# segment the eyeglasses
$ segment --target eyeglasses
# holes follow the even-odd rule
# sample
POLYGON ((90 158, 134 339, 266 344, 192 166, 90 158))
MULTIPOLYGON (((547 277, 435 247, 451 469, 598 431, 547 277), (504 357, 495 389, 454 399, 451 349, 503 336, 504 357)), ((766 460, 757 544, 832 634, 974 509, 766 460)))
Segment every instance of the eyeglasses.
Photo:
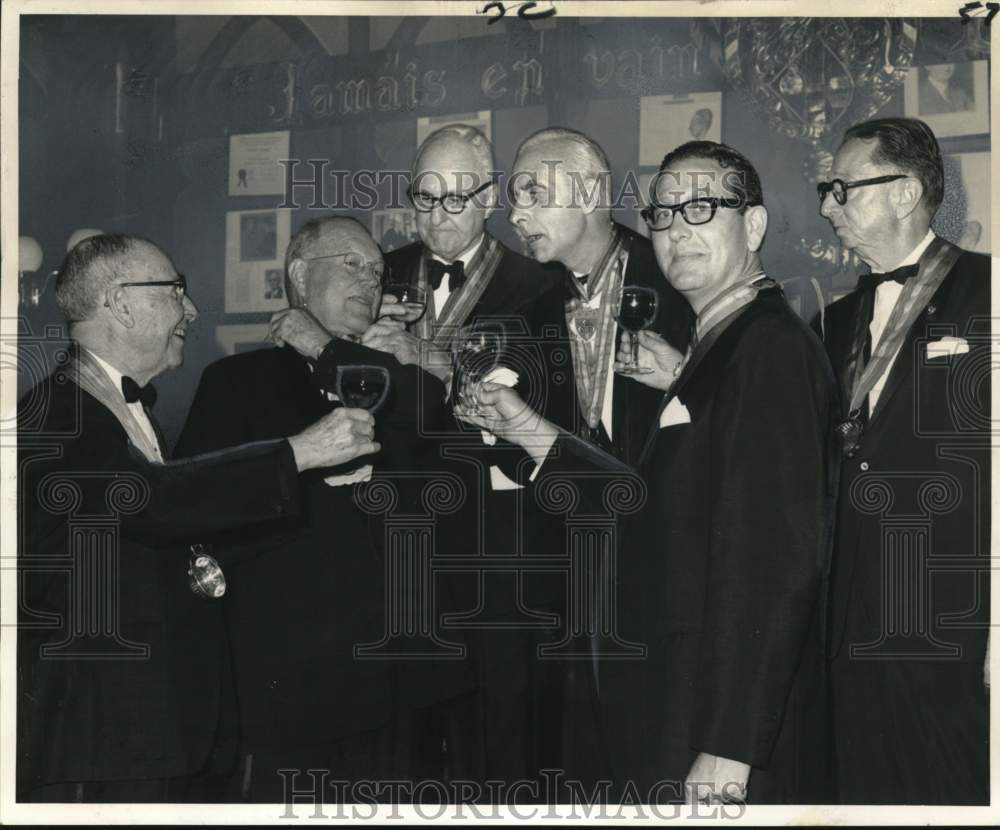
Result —
POLYGON ((739 198, 701 197, 675 205, 667 205, 653 204, 640 211, 641 215, 651 231, 662 231, 670 228, 677 213, 681 214, 688 225, 706 224, 712 220, 720 207, 730 209, 739 209, 752 206, 759 203, 751 203, 739 198))
POLYGON ((494 183, 492 179, 467 194, 446 194, 440 197, 436 197, 421 191, 408 190, 408 195, 415 209, 423 213, 431 212, 438 203, 445 211, 451 214, 458 214, 464 211, 468 202, 475 196, 490 186, 494 183))
POLYGON ((817 190, 821 205, 828 194, 832 193, 837 203, 842 206, 846 204, 848 189, 885 183, 908 177, 907 174, 892 174, 850 182, 846 182, 840 178, 827 182, 817 182, 817 190))
POLYGON ((139 282, 134 281, 118 283, 116 285, 122 287, 161 287, 169 286, 174 288, 177 299, 183 299, 187 292, 187 287, 185 275, 179 274, 176 280, 147 281, 139 282))
POLYGON ((381 283, 386 272, 386 265, 380 261, 367 262, 360 254, 352 252, 341 253, 303 258, 307 262, 338 258, 343 258, 345 269, 350 276, 358 278, 365 270, 376 280, 381 283))

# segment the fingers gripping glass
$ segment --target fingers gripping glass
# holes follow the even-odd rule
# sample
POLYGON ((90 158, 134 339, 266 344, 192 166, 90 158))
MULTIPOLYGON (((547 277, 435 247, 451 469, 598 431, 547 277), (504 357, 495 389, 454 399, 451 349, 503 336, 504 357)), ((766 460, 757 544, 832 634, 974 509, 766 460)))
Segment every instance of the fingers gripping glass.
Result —
POLYGON ((388 370, 384 367, 364 365, 346 365, 337 367, 336 382, 336 393, 345 406, 365 409, 373 414, 383 405, 390 389, 390 376, 388 370))
POLYGON ((446 194, 442 196, 436 197, 419 190, 415 191, 411 188, 407 193, 416 211, 424 213, 431 212, 438 203, 445 211, 452 214, 458 214, 464 211, 468 202, 494 183, 492 179, 487 181, 481 186, 466 194, 446 194))
POLYGON ((452 341, 452 359, 453 370, 451 392, 453 405, 470 414, 481 415, 485 414, 479 405, 477 392, 489 374, 499 367, 506 350, 506 334, 502 323, 483 321, 472 326, 459 329, 452 341))
POLYGON ((619 371, 623 374, 646 374, 652 372, 651 368, 638 366, 638 332, 651 325, 657 317, 658 295, 655 289, 639 286, 624 286, 620 291, 612 310, 615 318, 619 325, 631 334, 631 348, 629 359, 619 371))
POLYGON ((651 231, 662 231, 670 228, 677 213, 681 214, 688 225, 706 224, 712 220, 719 208, 736 209, 753 206, 744 200, 738 198, 700 197, 675 205, 662 205, 655 202, 641 211, 641 215, 651 231))
POLYGON ((824 181, 817 183, 817 190, 821 205, 828 194, 832 194, 837 203, 842 206, 846 204, 848 191, 852 188, 881 184, 890 182, 907 177, 906 174, 891 174, 857 181, 847 182, 838 178, 828 182, 824 181))
POLYGON ((346 252, 305 258, 303 260, 309 262, 330 259, 343 258, 345 269, 351 277, 358 277, 366 270, 373 278, 381 283, 386 271, 386 265, 380 261, 365 261, 361 255, 353 252, 346 252))

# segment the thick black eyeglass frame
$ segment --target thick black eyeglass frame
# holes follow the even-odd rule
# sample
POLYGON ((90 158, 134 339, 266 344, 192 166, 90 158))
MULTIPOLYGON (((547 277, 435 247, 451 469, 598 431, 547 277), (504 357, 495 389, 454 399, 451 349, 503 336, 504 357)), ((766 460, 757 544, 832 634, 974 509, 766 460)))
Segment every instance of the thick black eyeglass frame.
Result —
POLYGON ((672 227, 676 214, 680 213, 688 225, 696 226, 706 224, 712 221, 720 207, 730 209, 740 209, 755 206, 760 202, 748 202, 739 198, 709 197, 700 197, 675 205, 665 205, 654 203, 639 212, 651 231, 656 232, 667 230, 672 227), (686 211, 689 205, 707 203, 711 208, 707 219, 694 221, 688 218, 686 211), (661 227, 654 227, 652 221, 655 210, 670 210, 669 219, 666 224, 661 227))
POLYGON ((890 174, 867 179, 848 182, 838 178, 829 181, 817 182, 817 191, 821 205, 828 194, 832 194, 836 202, 842 206, 846 204, 848 191, 853 188, 882 184, 906 178, 908 174, 890 174))
POLYGON ((412 186, 407 190, 407 194, 415 210, 422 213, 432 212, 438 203, 445 211, 453 215, 463 213, 470 200, 488 187, 494 184, 495 180, 491 179, 467 194, 454 194, 450 193, 437 197, 420 192, 421 197, 431 202, 429 207, 418 207, 412 186), (445 199, 459 199, 463 202, 457 210, 450 210, 445 203, 445 199))

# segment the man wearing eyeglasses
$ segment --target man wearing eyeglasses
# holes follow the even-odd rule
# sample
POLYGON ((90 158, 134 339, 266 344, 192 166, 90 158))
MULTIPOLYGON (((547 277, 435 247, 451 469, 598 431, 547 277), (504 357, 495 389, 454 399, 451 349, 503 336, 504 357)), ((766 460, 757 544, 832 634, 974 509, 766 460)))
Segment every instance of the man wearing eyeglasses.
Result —
POLYGON ((100 234, 77 244, 68 254, 56 280, 56 299, 74 343, 64 363, 20 400, 18 420, 21 522, 17 790, 19 800, 42 802, 148 802, 217 800, 223 789, 217 785, 235 759, 235 711, 220 597, 226 591, 225 575, 199 543, 216 530, 295 516, 302 508, 298 473, 376 452, 370 415, 358 409, 306 421, 274 438, 207 457, 172 463, 151 413, 156 393, 149 381, 182 363, 185 338, 197 311, 170 259, 153 243, 136 237, 100 234))
MULTIPOLYGON (((290 307, 272 316, 271 336, 277 347, 227 357, 205 368, 177 449, 190 454, 216 450, 240 442, 266 439, 338 407, 336 376, 339 367, 360 364, 385 369, 389 378, 389 394, 376 412, 376 433, 383 449, 370 463, 323 470, 303 479, 304 511, 297 522, 272 522, 251 534, 233 533, 217 541, 216 549, 258 552, 235 573, 241 589, 230 597, 230 631, 242 718, 241 766, 234 777, 233 800, 284 803, 294 790, 311 787, 308 769, 328 770, 329 781, 392 780, 407 777, 410 751, 409 711, 456 696, 471 689, 471 674, 463 662, 423 660, 395 662, 388 656, 359 659, 354 648, 380 642, 397 610, 388 605, 383 524, 364 509, 364 483, 374 478, 397 491, 398 511, 421 514, 420 490, 444 464, 424 433, 442 432, 447 414, 443 384, 400 351, 372 345, 406 334, 398 322, 375 323, 380 308, 383 256, 365 227, 351 217, 326 217, 305 223, 293 236, 286 254, 286 286, 290 307)), ((432 516, 438 532, 447 521, 444 514, 432 516)))
MULTIPOLYGON (((619 638, 645 648, 640 658, 598 661, 593 694, 607 771, 618 796, 631 790, 652 801, 822 802, 828 798, 819 599, 835 492, 831 449, 836 387, 822 344, 789 307, 777 285, 765 275, 758 255, 768 223, 760 181, 751 163, 730 146, 698 140, 680 146, 666 156, 654 183, 652 206, 644 212, 660 271, 696 313, 693 342, 685 355, 651 332, 640 336, 640 365, 650 370, 634 377, 657 392, 660 402, 636 463, 648 490, 643 508, 623 520, 616 582, 619 638)), ((589 445, 541 421, 539 428, 513 435, 546 471, 610 468, 589 445), (560 451, 546 457, 545 435, 560 451)), ((523 407, 505 390, 489 389, 480 396, 498 410, 481 423, 504 434, 506 422, 523 407)), ((579 490, 587 498, 587 476, 582 476, 579 490)))
POLYGON ((983 675, 988 639, 989 577, 989 265, 987 257, 960 250, 931 231, 931 223, 944 195, 943 165, 937 141, 927 125, 916 119, 886 118, 851 126, 834 158, 830 181, 819 182, 820 210, 844 245, 870 266, 855 291, 828 307, 818 324, 841 386, 843 413, 838 429, 843 459, 831 598, 830 654, 839 796, 844 803, 981 804, 988 802, 988 694, 983 675))
MULTIPOLYGON (((485 227, 497 205, 499 183, 495 177, 492 149, 486 136, 473 126, 452 123, 432 132, 421 144, 414 159, 409 193, 420 241, 386 255, 394 280, 415 281, 428 288, 427 311, 410 329, 432 348, 448 349, 454 328, 499 319, 513 340, 524 344, 530 334, 525 310, 558 279, 556 273, 500 243, 485 227)), ((428 728, 445 730, 453 774, 460 778, 514 781, 537 778, 540 766, 558 761, 539 746, 550 743, 546 730, 556 717, 548 713, 553 704, 536 699, 549 691, 548 665, 537 660, 537 619, 529 620, 536 628, 518 628, 525 619, 516 572, 496 572, 482 578, 472 572, 451 576, 461 610, 475 615, 479 628, 469 629, 470 654, 479 674, 479 692, 460 706, 428 713, 428 728)), ((541 545, 515 533, 525 525, 516 515, 524 508, 511 446, 485 450, 477 469, 485 500, 482 519, 469 527, 474 546, 481 542, 488 555, 508 555, 541 545)), ((536 365, 514 366, 524 396, 535 399, 550 393, 546 388, 528 388, 537 377, 536 365)), ((531 591, 553 577, 535 574, 531 591)), ((515 359, 525 351, 512 348, 505 358, 515 359)))

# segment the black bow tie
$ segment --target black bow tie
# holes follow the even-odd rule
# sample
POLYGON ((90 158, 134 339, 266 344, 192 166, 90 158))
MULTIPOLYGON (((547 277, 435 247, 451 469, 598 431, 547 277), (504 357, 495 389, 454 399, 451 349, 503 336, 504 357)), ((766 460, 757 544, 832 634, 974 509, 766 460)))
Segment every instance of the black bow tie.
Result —
POLYGON ((430 259, 427 263, 428 278, 433 290, 437 290, 441 286, 444 275, 449 274, 449 290, 453 292, 459 289, 466 280, 464 264, 460 259, 448 264, 444 263, 436 259, 430 259))
POLYGON ((155 404, 156 398, 156 391, 152 384, 141 387, 130 376, 123 376, 121 382, 121 386, 124 397, 127 403, 141 402, 144 407, 151 407, 155 404))
POLYGON ((917 275, 919 268, 918 264, 903 266, 887 273, 872 273, 861 275, 858 281, 858 290, 863 291, 869 290, 873 291, 881 284, 887 281, 895 281, 903 285, 909 279, 917 275))

